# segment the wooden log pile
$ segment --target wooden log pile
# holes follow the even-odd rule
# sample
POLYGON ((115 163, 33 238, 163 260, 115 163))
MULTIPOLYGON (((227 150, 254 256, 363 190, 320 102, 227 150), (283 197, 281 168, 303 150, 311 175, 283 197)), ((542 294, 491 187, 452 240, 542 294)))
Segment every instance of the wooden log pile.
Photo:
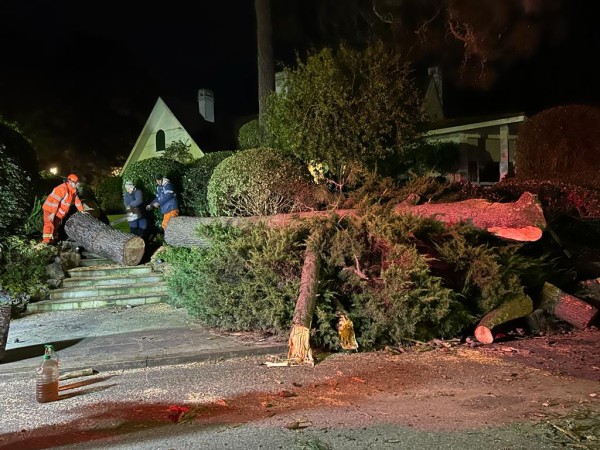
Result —
POLYGON ((65 224, 64 228, 68 237, 73 240, 86 249, 99 256, 110 259, 118 263, 129 266, 134 266, 139 264, 144 254, 145 248, 145 242, 141 237, 131 234, 122 232, 113 228, 88 214, 78 212, 70 217, 65 224))

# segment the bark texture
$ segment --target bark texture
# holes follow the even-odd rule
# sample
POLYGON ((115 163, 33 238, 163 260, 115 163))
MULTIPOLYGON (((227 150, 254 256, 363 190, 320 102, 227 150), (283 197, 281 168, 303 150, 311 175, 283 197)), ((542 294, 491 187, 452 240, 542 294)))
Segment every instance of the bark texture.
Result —
MULTIPOLYGON (((398 205, 395 210, 398 214, 409 213, 422 217, 431 217, 447 224, 455 224, 462 221, 471 223, 476 227, 487 231, 502 238, 526 242, 535 241, 541 238, 546 223, 541 206, 535 195, 525 192, 518 201, 511 203, 495 203, 482 199, 473 199, 460 202, 418 205, 412 205, 407 202, 398 205)), ((292 221, 316 217, 322 217, 334 214, 341 218, 348 216, 358 217, 358 210, 335 210, 333 211, 320 211, 268 216, 240 217, 191 217, 181 216, 171 219, 164 235, 166 244, 176 247, 197 247, 204 248, 210 245, 209 241, 198 234, 197 229, 198 225, 211 225, 219 223, 224 225, 235 226, 261 222, 270 227, 288 226, 292 221)))
POLYGON ((403 203, 397 206, 395 210, 398 213, 408 212, 417 216, 434 218, 446 224, 455 224, 461 222, 471 222, 475 227, 486 230, 495 235, 502 238, 526 242, 531 241, 536 241, 541 238, 546 222, 541 206, 536 196, 526 191, 516 202, 508 203, 490 202, 484 199, 471 199, 463 201, 450 203, 429 203, 421 205, 414 205, 403 203))
POLYGON ((11 304, 0 304, 0 361, 3 359, 7 342, 10 323, 11 317, 11 304))
POLYGON ((311 236, 308 240, 302 272, 299 293, 292 322, 292 327, 288 344, 289 348, 288 353, 288 359, 293 363, 314 365, 309 339, 310 337, 310 330, 315 309, 318 290, 320 263, 320 257, 316 240, 311 236))
POLYGON ((598 314, 598 309, 578 298, 564 292, 557 287, 549 283, 545 283, 541 295, 541 302, 540 306, 545 312, 554 316, 580 329, 587 327, 591 324, 598 314))
POLYGON ((494 340, 493 329, 499 325, 503 324, 515 319, 527 316, 533 312, 533 302, 529 296, 522 294, 514 297, 505 302, 484 316, 475 330, 475 336, 478 341, 484 344, 491 344, 494 340))
POLYGON ((67 236, 88 250, 102 257, 110 259, 118 263, 129 266, 133 266, 138 265, 144 255, 145 243, 143 239, 135 235, 121 232, 98 220, 87 214, 77 213, 71 216, 67 221, 64 228, 67 236))

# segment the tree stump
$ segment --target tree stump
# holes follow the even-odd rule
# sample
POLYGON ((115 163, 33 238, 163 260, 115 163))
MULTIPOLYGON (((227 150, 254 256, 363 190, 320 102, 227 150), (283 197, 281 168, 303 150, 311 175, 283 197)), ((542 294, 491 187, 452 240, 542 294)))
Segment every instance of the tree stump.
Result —
POLYGON ((133 266, 138 265, 142 258, 145 250, 145 242, 141 237, 119 231, 113 228, 88 214, 76 213, 71 216, 67 221, 64 228, 67 236, 88 250, 99 256, 110 259, 118 263, 129 266, 133 266))
POLYGON ((533 311, 533 303, 530 297, 524 294, 522 294, 511 298, 484 316, 475 330, 475 336, 478 341, 484 344, 491 344, 494 340, 494 336, 492 330, 499 325, 503 324, 515 319, 527 316, 533 311))

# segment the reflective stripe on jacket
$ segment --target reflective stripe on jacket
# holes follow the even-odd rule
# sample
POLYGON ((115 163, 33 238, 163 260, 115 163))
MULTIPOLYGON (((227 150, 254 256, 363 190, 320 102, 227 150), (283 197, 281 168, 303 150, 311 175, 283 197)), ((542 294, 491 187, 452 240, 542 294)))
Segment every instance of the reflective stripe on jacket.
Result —
POLYGON ((77 194, 77 190, 73 188, 66 182, 56 187, 55 187, 41 208, 49 213, 54 213, 58 218, 62 218, 66 215, 70 208, 71 204, 75 204, 78 211, 83 211, 84 208, 77 194))
POLYGON ((163 178, 162 184, 157 186, 156 193, 156 197, 153 201, 153 203, 159 203, 161 213, 165 214, 178 208, 178 202, 175 190, 173 184, 167 178, 163 178))

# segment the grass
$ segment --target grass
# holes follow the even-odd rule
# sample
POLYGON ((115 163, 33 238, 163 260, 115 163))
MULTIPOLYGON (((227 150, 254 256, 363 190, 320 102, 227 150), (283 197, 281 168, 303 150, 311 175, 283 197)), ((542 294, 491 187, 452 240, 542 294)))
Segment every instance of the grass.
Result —
MULTIPOLYGON (((127 221, 124 221, 112 227, 116 229, 123 232, 128 233, 130 232, 129 226, 127 221)), ((111 223, 116 220, 119 219, 123 218, 127 215, 123 214, 114 214, 112 215, 107 215, 108 218, 111 223)))

